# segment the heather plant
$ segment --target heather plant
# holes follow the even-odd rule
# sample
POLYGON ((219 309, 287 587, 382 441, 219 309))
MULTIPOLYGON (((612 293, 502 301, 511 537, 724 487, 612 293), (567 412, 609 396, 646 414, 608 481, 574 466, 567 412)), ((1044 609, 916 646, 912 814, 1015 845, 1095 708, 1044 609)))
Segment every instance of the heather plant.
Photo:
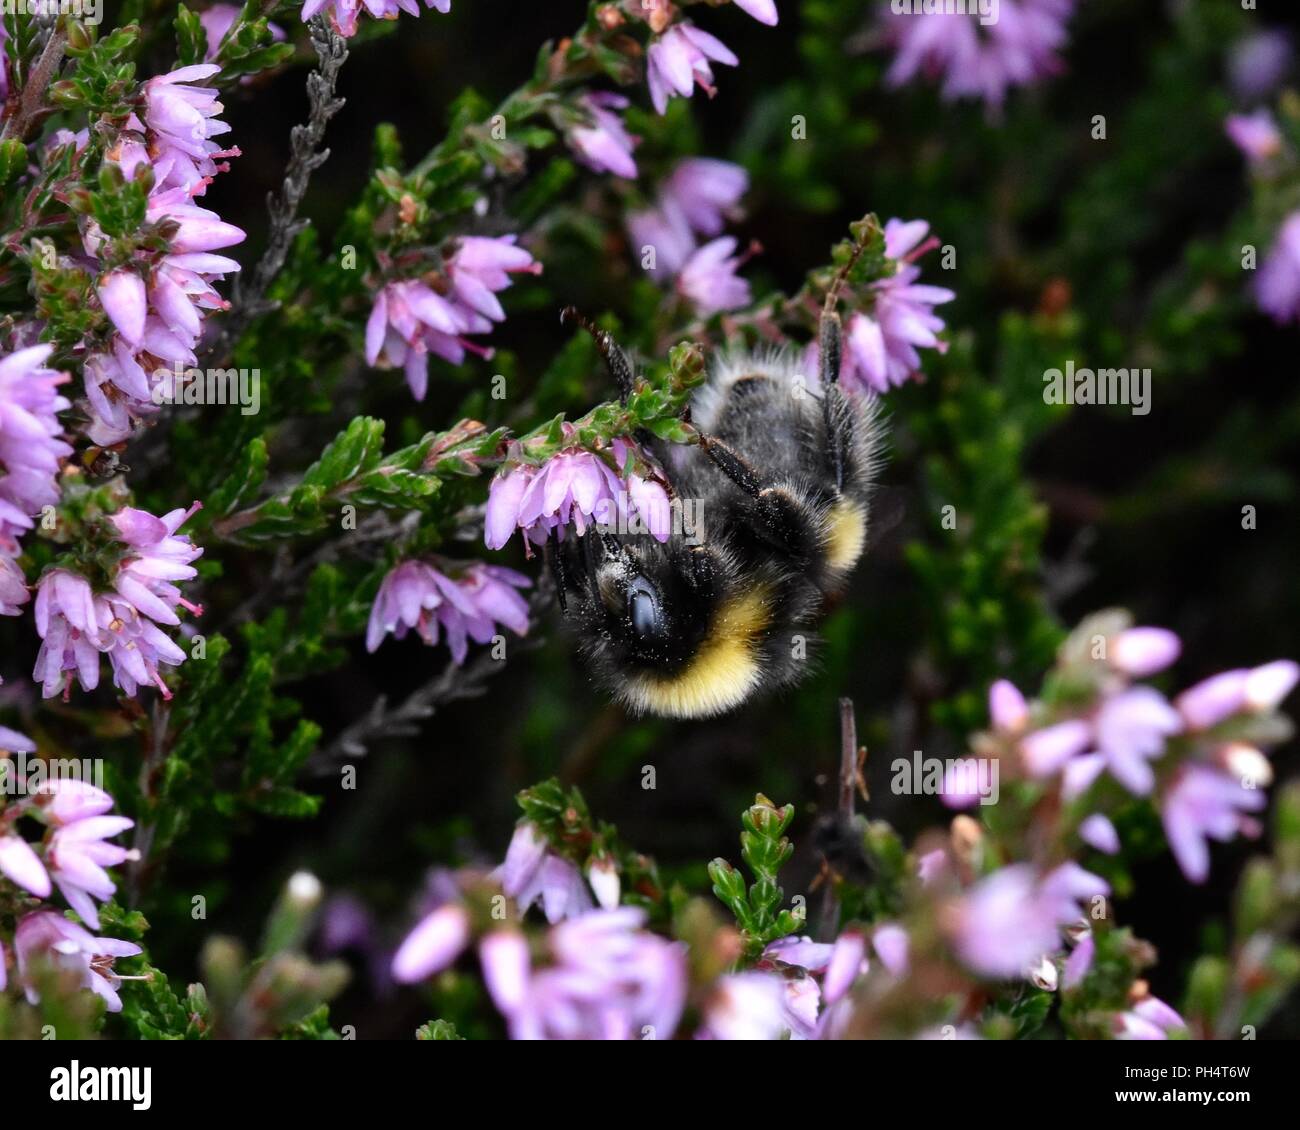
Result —
MULTIPOLYGON (((1300 804, 1287 702, 1296 684, 1295 467, 1300 401, 1283 365, 1300 317, 1300 117, 1289 32, 1236 5, 1006 0, 960 13, 890 0, 575 0, 505 16, 493 0, 123 0, 98 6, 27 2, 0 8, 0 1036, 11 1038, 213 1039, 1245 1039, 1297 1032, 1300 804), (796 396, 880 429, 863 560, 795 644, 780 694, 711 696, 701 717, 636 717, 587 678, 563 564, 639 535, 669 552, 723 538, 730 517, 679 490, 681 467, 705 456, 739 483, 757 474, 710 434, 709 396, 738 357, 780 367, 796 396)), ((633 586, 632 626, 660 631, 659 594, 633 586)), ((734 648, 735 610, 690 628, 734 648)))

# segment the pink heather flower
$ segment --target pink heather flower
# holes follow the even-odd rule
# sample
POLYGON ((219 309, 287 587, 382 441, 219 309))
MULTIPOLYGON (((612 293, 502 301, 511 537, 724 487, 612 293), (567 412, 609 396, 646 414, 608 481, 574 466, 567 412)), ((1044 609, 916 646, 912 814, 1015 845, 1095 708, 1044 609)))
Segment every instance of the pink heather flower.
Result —
POLYGON ((23 610, 21 606, 30 600, 30 594, 27 589, 24 574, 13 561, 6 557, 0 556, 0 615, 18 615, 23 610))
POLYGON ((49 876, 39 857, 28 842, 17 834, 0 835, 0 873, 18 886, 40 898, 47 898, 52 890, 49 876))
POLYGON ((522 914, 535 904, 539 902, 547 919, 552 924, 587 913, 593 908, 592 899, 578 867, 570 861, 550 852, 547 843, 531 822, 525 821, 517 826, 508 849, 505 861, 492 875, 500 882, 505 894, 517 902, 522 914))
POLYGON ((734 219, 737 206, 749 187, 749 176, 744 168, 730 162, 708 158, 689 158, 679 161, 661 187, 659 195, 661 206, 681 216, 690 229, 702 236, 713 237, 720 234, 727 219, 734 219))
POLYGON ((1266 804, 1266 798, 1260 790, 1244 788, 1239 780, 1216 769, 1201 765, 1189 765, 1182 769, 1162 799, 1161 810, 1166 836, 1174 856, 1187 879, 1194 883, 1204 882, 1209 872, 1208 838, 1227 843, 1240 833, 1255 834, 1258 826, 1243 813, 1260 811, 1266 804))
POLYGON ((102 816, 114 807, 114 801, 111 795, 94 785, 72 778, 57 778, 47 782, 35 793, 36 807, 33 813, 46 823, 56 827, 64 827, 94 817, 102 816))
MULTIPOLYGON (((331 24, 339 35, 348 38, 356 34, 360 12, 363 8, 375 19, 397 19, 402 10, 415 17, 422 13, 418 0, 305 0, 301 15, 304 23, 323 11, 327 13, 331 24)), ((424 0, 425 8, 432 8, 444 14, 450 11, 451 0, 424 0)))
MULTIPOLYGON (((768 945, 764 951, 762 971, 772 967, 773 962, 782 963, 775 968, 780 972, 783 966, 793 966, 822 977, 820 985, 810 977, 801 979, 784 977, 785 1006, 784 1025, 795 1038, 837 1038, 846 1026, 851 1014, 851 1006, 847 998, 854 982, 869 969, 864 935, 856 929, 846 929, 833 944, 815 942, 807 937, 787 936, 768 945)), ((898 957, 897 938, 889 936, 890 927, 882 926, 876 932, 884 931, 886 951, 893 957, 898 957)), ((906 939, 904 934, 903 948, 905 964, 906 939)))
POLYGON ((733 237, 721 237, 697 249, 683 266, 677 280, 678 291, 693 304, 698 313, 705 316, 746 306, 752 301, 749 283, 735 274, 743 260, 735 255, 736 241, 733 237))
POLYGON ((711 98, 715 92, 711 61, 735 67, 739 59, 717 39, 688 22, 681 22, 670 27, 650 45, 647 55, 647 79, 653 105, 659 114, 665 114, 668 101, 674 94, 690 98, 697 83, 711 98))
POLYGON ((82 927, 52 911, 38 911, 28 914, 17 924, 14 940, 19 980, 23 982, 29 1003, 39 1003, 39 996, 31 986, 28 972, 34 959, 40 957, 53 962, 56 966, 79 973, 83 987, 90 989, 104 1000, 109 1012, 121 1012, 122 1004, 117 991, 121 981, 112 968, 114 958, 137 955, 142 952, 140 946, 120 940, 93 936, 82 927))
POLYGON ((397 982, 410 983, 421 981, 449 967, 460 955, 469 943, 471 935, 470 917, 462 905, 450 903, 437 908, 420 921, 399 947, 392 960, 392 975, 397 982))
POLYGON ((1092 742, 1092 731, 1088 724, 1080 720, 1067 720, 1030 733, 1021 740, 1019 749, 1026 768, 1030 775, 1037 777, 1050 776, 1086 750, 1092 742))
POLYGON ((1251 114, 1232 114, 1225 120, 1225 131, 1230 139, 1253 165, 1266 161, 1278 155, 1282 151, 1283 138, 1270 111, 1261 107, 1251 114))
POLYGON ((65 688, 65 672, 75 672, 84 690, 93 690, 99 683, 98 615, 92 591, 86 579, 62 568, 45 571, 38 582, 34 613, 37 632, 43 640, 32 677, 43 683, 43 696, 49 699, 65 688))
POLYGON ((1259 307, 1281 325, 1300 320, 1300 211, 1290 214, 1283 224, 1272 248, 1260 268, 1255 281, 1255 295, 1259 307))
POLYGON ((115 590, 138 611, 160 624, 172 626, 180 623, 173 609, 181 605, 194 615, 202 614, 202 608, 186 600, 173 582, 193 579, 198 573, 191 563, 202 555, 203 550, 194 546, 188 536, 177 536, 177 530, 202 507, 196 500, 189 509, 178 508, 159 518, 136 508, 124 508, 110 517, 121 539, 131 550, 118 564, 114 582, 115 590))
POLYGON ((1109 887, 1097 877, 1072 864, 1063 865, 1039 880, 1033 868, 1025 863, 1007 866, 978 881, 956 905, 951 919, 955 948, 964 963, 981 975, 998 978, 1020 977, 1037 965, 1044 954, 1052 954, 1060 948, 1059 928, 1080 916, 1077 900, 1108 893, 1109 887))
POLYGON ((1118 1015, 1116 1019, 1117 1032, 1116 1040, 1167 1040, 1170 1034, 1186 1028, 1186 1023, 1178 1013, 1162 1000, 1153 996, 1148 996, 1130 1010, 1118 1015))
POLYGON ((1112 822, 1102 813, 1094 813, 1083 820, 1079 827, 1079 836, 1084 843, 1106 854, 1116 854, 1120 848, 1119 836, 1112 822))
POLYGON ((1001 106, 1009 88, 1028 85, 1061 70, 1059 52, 1067 40, 1066 25, 1074 9, 1074 0, 1000 0, 996 22, 981 24, 977 14, 924 13, 919 0, 900 9, 894 5, 885 17, 887 33, 897 52, 885 80, 895 87, 921 76, 942 79, 942 95, 947 100, 978 96, 994 109, 1001 106))
POLYGON ((635 907, 612 910, 594 910, 552 928, 548 940, 555 964, 534 972, 523 937, 511 931, 486 938, 481 953, 487 985, 497 1007, 506 1018, 512 1040, 584 1039, 625 1040, 646 1038, 667 1039, 673 1036, 685 1004, 687 983, 686 956, 681 946, 644 931, 645 913, 635 907))
POLYGON ((1110 661, 1115 668, 1131 677, 1144 678, 1165 669, 1177 660, 1181 652, 1181 643, 1176 634, 1165 629, 1150 627, 1136 627, 1121 632, 1111 644, 1110 661))
POLYGON ((522 636, 529 630, 527 602, 514 590, 531 586, 527 577, 503 567, 472 562, 457 578, 449 577, 424 561, 406 561, 398 565, 385 577, 371 611, 366 637, 367 649, 373 653, 388 633, 401 640, 411 628, 431 647, 439 642, 440 627, 445 632, 454 663, 463 664, 468 651, 468 639, 487 644, 498 632, 498 622, 522 636))
MULTIPOLYGON (((534 545, 542 545, 554 529, 561 536, 570 522, 581 537, 591 523, 610 526, 616 522, 631 530, 633 514, 656 540, 667 541, 671 526, 670 504, 667 492, 657 472, 651 478, 632 473, 624 481, 603 457, 579 448, 560 452, 540 466, 522 464, 492 480, 485 517, 484 541, 490 549, 501 549, 518 527, 534 545)), ((631 443, 618 437, 610 445, 613 459, 620 469, 627 464, 631 443)))
POLYGON ((770 26, 776 26, 778 22, 778 13, 776 7, 775 0, 733 0, 737 7, 763 24, 770 26))
POLYGON ((1234 44, 1229 59, 1229 79, 1234 92, 1241 99, 1251 101, 1268 96, 1283 82, 1291 66, 1293 53, 1291 39, 1286 32, 1278 30, 1266 30, 1251 34, 1234 44))
POLYGON ((1023 729, 1028 720, 1028 707, 1023 695, 1010 681, 1003 679, 992 684, 989 691, 989 711, 991 723, 995 730, 1007 733, 1016 733, 1023 729))
POLYGON ((119 865, 134 855, 129 850, 105 841, 134 826, 134 821, 122 816, 91 816, 60 826, 53 833, 47 849, 47 862, 55 883, 69 903, 87 925, 94 929, 99 929, 99 918, 92 898, 104 901, 112 897, 116 887, 104 868, 119 865))
MULTIPOLYGON (((200 14, 200 21, 205 31, 207 46, 204 62, 212 62, 218 54, 222 41, 243 9, 238 4, 217 3, 200 14)), ((267 24, 274 41, 282 42, 286 37, 284 29, 272 22, 267 24)))
POLYGON ((883 923, 876 927, 872 935, 872 947, 884 967, 894 976, 903 976, 908 970, 910 945, 908 934, 903 927, 895 923, 883 923))
POLYGON ((145 105, 143 119, 151 134, 154 167, 159 188, 180 187, 188 191, 201 191, 205 181, 220 170, 215 159, 238 154, 238 150, 225 150, 211 139, 229 132, 230 126, 217 118, 223 109, 216 90, 190 84, 214 77, 221 68, 211 62, 179 68, 165 75, 155 76, 144 84, 145 105))
POLYGON ((752 971, 724 976, 718 980, 705 1007, 700 1037, 722 1040, 778 1040, 789 1028, 784 981, 780 976, 768 972, 752 971))
MULTIPOLYGON (((8 33, 2 21, 0 21, 0 110, 2 110, 4 102, 8 95, 8 63, 4 44, 8 37, 8 33)), ((0 976, 3 976, 3 960, 0 958, 0 976)), ((4 985, 0 984, 0 990, 4 985)))
MULTIPOLYGON (((60 465, 73 451, 62 439, 58 413, 70 407, 69 402, 55 390, 69 379, 66 375, 43 367, 53 348, 49 344, 27 347, 0 358, 0 556, 17 556, 19 538, 34 526, 34 518, 46 505, 56 505, 61 497, 57 479, 60 465)), ((8 605, 17 597, 12 572, 4 585, 8 605)))
POLYGON ((1156 779, 1148 761, 1164 755, 1166 737, 1182 731, 1182 719, 1160 693, 1148 687, 1136 687, 1109 698, 1103 703, 1094 720, 1096 751, 1104 756, 1110 773, 1134 795, 1144 796, 1150 793, 1156 779))
POLYGON ((567 139, 583 164, 597 172, 609 172, 628 179, 634 179, 638 174, 633 152, 638 140, 628 133, 618 112, 628 107, 628 99, 612 92, 596 92, 579 97, 577 104, 589 119, 591 124, 575 126, 568 131, 567 139))
POLYGON ((885 392, 904 383, 921 369, 920 348, 932 348, 944 354, 948 345, 935 336, 945 328, 945 322, 933 313, 933 307, 956 298, 952 290, 917 283, 921 270, 913 262, 938 242, 925 239, 930 227, 926 221, 890 219, 885 226, 885 253, 894 264, 895 273, 872 284, 872 309, 852 314, 848 322, 840 382, 851 392, 885 392))
POLYGON ((1091 968, 1095 953, 1095 941, 1090 930, 1080 937, 1065 963, 1061 984, 1064 989, 1072 989, 1081 983, 1091 968))
POLYGON ((104 309, 118 332, 130 347, 137 350, 142 343, 147 312, 147 298, 144 280, 134 271, 125 268, 112 271, 102 277, 97 286, 97 292, 104 309))
POLYGON ((510 274, 522 272, 539 274, 543 268, 524 249, 514 246, 515 235, 494 238, 464 237, 446 264, 451 293, 445 297, 417 279, 389 283, 378 292, 366 329, 366 357, 368 365, 403 366, 408 384, 416 400, 423 400, 428 388, 427 358, 430 352, 453 364, 461 364, 467 349, 491 357, 491 351, 467 340, 464 335, 490 332, 493 322, 504 320, 505 314, 495 294, 511 285, 510 274))
MULTIPOLYGON (((150 684, 156 686, 165 699, 171 699, 171 693, 158 669, 159 665, 179 666, 187 656, 153 621, 139 611, 133 603, 113 594, 104 594, 96 597, 98 632, 96 645, 107 654, 112 670, 114 684, 128 696, 135 696, 140 686, 150 684)), ((45 689, 46 698, 51 696, 48 682, 45 689)))
POLYGON ((30 738, 7 727, 0 726, 0 751, 11 753, 20 752, 35 752, 37 747, 30 738))
POLYGON ((1197 731, 1210 729, 1237 713, 1267 713, 1279 706, 1300 679, 1300 666, 1289 660, 1279 660, 1251 669, 1237 669, 1215 675, 1191 687, 1176 698, 1175 705, 1189 729, 1197 731))
POLYGON ((643 264, 647 274, 657 278, 676 276, 697 245, 684 215, 669 202, 662 200, 655 207, 630 213, 627 219, 628 232, 635 258, 643 264), (653 258, 646 260, 647 252, 653 252, 653 258))

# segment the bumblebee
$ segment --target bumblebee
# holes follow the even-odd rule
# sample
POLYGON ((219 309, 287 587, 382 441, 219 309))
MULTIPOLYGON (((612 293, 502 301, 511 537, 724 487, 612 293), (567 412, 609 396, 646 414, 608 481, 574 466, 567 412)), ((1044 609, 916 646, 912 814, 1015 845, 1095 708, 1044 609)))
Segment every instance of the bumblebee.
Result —
MULTIPOLYGON (((809 671, 817 620, 843 587, 867 544, 870 490, 880 436, 876 405, 847 397, 838 384, 842 333, 832 294, 822 315, 819 332, 819 382, 808 380, 789 351, 730 352, 717 357, 689 412, 700 443, 660 452, 651 437, 638 437, 663 466, 674 500, 693 502, 694 528, 674 527, 667 541, 605 528, 547 544, 563 615, 576 630, 580 652, 596 681, 631 712, 684 719, 709 717, 730 711, 756 695, 795 684, 809 671)), ((624 400, 631 392, 633 373, 627 356, 610 337, 568 309, 563 316, 591 331, 624 400)))

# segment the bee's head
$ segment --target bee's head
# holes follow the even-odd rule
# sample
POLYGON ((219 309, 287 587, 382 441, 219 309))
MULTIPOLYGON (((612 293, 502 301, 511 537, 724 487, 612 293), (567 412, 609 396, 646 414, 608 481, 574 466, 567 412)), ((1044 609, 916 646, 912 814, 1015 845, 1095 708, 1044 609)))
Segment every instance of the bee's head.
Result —
POLYGON ((579 632, 582 649, 597 678, 631 710, 681 718, 702 717, 723 712, 741 703, 759 684, 763 662, 762 644, 770 623, 768 589, 760 583, 743 584, 734 565, 725 554, 675 535, 662 544, 650 537, 619 536, 592 530, 580 538, 568 538, 560 548, 568 616, 579 632))

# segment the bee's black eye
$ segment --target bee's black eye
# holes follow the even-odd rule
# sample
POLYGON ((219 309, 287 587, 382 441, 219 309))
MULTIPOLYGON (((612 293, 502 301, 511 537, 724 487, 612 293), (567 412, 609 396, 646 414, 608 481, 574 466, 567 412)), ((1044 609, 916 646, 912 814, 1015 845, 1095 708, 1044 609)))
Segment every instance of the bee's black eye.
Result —
POLYGON ((633 630, 642 637, 661 635, 663 626, 657 596, 653 587, 644 577, 637 577, 628 585, 627 596, 627 608, 633 630))

